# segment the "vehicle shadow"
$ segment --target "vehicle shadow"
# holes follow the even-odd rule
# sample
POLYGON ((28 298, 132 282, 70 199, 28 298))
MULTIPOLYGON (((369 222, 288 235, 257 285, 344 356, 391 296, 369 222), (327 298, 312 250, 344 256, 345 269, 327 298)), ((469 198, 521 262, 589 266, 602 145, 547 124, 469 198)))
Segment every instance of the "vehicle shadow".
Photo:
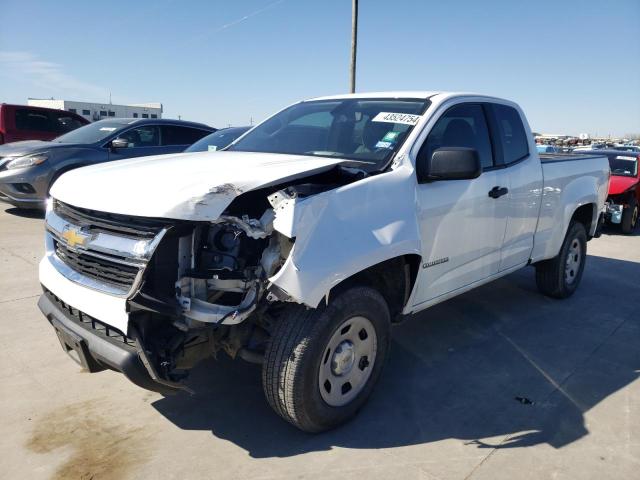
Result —
POLYGON ((7 213, 11 215, 20 217, 25 218, 44 219, 45 215, 44 210, 38 209, 26 209, 14 207, 8 207, 3 210, 7 213))
POLYGON ((380 381, 368 403, 354 420, 336 430, 316 435, 304 434, 285 422, 269 409, 262 392, 259 366, 225 358, 205 362, 193 371, 189 384, 197 393, 192 396, 182 394, 157 400, 152 406, 181 429, 211 431, 214 436, 233 442, 256 458, 293 456, 306 452, 328 450, 334 446, 363 449, 385 448, 428 443, 453 438, 481 448, 514 448, 546 443, 558 449, 589 434, 582 415, 605 398, 637 379, 640 371, 640 316, 629 298, 639 298, 640 281, 630 285, 623 279, 640 278, 640 263, 590 256, 580 290, 571 298, 560 302, 537 294, 532 269, 526 269, 434 307, 394 328, 391 354, 380 381))
POLYGON ((605 235, 629 237, 640 236, 640 225, 631 232, 632 233, 626 234, 622 233, 621 229, 619 225, 614 225, 606 224, 602 229, 602 234, 605 235))

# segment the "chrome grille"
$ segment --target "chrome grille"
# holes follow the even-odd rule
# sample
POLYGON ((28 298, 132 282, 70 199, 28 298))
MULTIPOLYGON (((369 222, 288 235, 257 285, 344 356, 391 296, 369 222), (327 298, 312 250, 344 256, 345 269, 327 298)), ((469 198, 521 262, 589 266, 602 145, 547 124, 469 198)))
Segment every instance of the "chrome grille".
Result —
POLYGON ((56 255, 66 264, 74 270, 92 278, 129 290, 133 285, 143 265, 139 266, 127 265, 119 261, 115 258, 109 260, 106 255, 95 256, 95 254, 79 252, 73 250, 64 245, 59 241, 54 241, 56 255))
POLYGON ((91 231, 101 231, 118 235, 143 239, 151 238, 157 235, 164 227, 166 222, 163 221, 95 211, 76 207, 54 200, 53 210, 58 215, 68 221, 76 225, 81 225, 91 231))
POLYGON ((170 226, 166 220, 149 219, 101 212, 79 208, 54 200, 53 207, 46 215, 46 226, 48 233, 46 241, 47 254, 58 271, 68 279, 84 286, 118 296, 126 296, 133 292, 140 283, 146 266, 157 246, 170 226))

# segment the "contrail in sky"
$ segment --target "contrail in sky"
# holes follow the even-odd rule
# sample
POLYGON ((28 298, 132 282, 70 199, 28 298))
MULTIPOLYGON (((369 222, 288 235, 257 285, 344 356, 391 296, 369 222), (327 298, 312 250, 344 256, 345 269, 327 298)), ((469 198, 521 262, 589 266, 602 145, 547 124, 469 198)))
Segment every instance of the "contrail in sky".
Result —
POLYGON ((278 0, 263 7, 240 18, 227 23, 216 28, 212 30, 204 32, 202 34, 192 38, 191 40, 199 40, 208 36, 215 34, 239 24, 270 9, 274 7, 279 4, 283 3, 286 0, 278 0))

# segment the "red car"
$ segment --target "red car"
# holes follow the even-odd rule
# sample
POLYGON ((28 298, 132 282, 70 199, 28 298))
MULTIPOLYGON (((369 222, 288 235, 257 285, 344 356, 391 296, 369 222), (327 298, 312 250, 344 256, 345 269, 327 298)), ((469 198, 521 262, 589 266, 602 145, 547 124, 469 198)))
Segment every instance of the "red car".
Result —
POLYGON ((640 155, 635 152, 627 152, 616 150, 599 150, 588 153, 608 156, 611 172, 611 176, 605 214, 605 220, 610 223, 620 225, 623 233, 630 234, 637 227, 640 207, 640 155))
POLYGON ((48 141, 91 122, 74 113, 61 110, 38 107, 6 104, 2 103, 0 107, 0 144, 25 140, 41 140, 48 141))

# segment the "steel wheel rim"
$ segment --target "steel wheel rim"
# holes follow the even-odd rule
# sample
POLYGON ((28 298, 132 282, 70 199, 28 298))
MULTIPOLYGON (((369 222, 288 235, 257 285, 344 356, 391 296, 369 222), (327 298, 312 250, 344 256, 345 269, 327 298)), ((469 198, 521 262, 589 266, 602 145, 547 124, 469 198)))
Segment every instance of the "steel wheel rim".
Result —
POLYGON ((330 406, 335 407, 344 406, 350 402, 362 391, 371 375, 375 362, 377 350, 377 337, 375 329, 370 320, 360 315, 346 320, 336 329, 326 346, 323 352, 318 374, 318 383, 322 399, 330 406))
POLYGON ((565 280, 567 284, 572 285, 576 280, 580 267, 582 259, 582 250, 580 242, 576 237, 571 241, 568 253, 565 268, 565 280))

